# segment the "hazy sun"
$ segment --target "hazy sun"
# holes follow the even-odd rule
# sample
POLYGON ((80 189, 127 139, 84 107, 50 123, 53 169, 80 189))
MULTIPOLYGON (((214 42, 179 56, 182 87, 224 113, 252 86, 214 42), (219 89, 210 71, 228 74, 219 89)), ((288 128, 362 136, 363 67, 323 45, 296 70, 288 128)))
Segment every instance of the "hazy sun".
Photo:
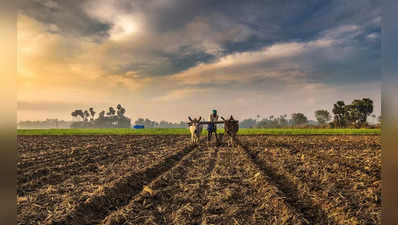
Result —
POLYGON ((118 17, 114 24, 112 29, 110 32, 110 39, 118 41, 119 40, 123 40, 138 32, 139 32, 139 26, 136 20, 131 16, 122 16, 118 17))

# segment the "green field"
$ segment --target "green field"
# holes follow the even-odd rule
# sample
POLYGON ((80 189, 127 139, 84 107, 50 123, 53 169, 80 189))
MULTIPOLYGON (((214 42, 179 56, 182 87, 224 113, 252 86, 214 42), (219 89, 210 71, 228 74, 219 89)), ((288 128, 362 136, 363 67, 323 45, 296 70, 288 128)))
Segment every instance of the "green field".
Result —
MULTIPOLYGON (((96 134, 105 135, 188 135, 190 131, 186 128, 147 128, 145 129, 28 129, 21 129, 17 130, 17 135, 98 135, 96 134)), ((382 130, 378 129, 257 129, 241 128, 238 133, 240 135, 256 135, 260 134, 275 135, 305 135, 328 134, 380 134, 382 130)), ((218 129, 218 132, 222 133, 225 131, 222 129, 218 129)), ((207 132, 204 128, 203 134, 204 136, 207 132)))

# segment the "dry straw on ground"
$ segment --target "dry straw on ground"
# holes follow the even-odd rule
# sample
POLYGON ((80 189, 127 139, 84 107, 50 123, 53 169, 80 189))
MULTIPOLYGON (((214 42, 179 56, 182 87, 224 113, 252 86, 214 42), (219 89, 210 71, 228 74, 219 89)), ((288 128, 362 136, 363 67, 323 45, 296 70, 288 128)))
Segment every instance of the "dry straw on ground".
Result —
POLYGON ((102 136, 18 136, 17 175, 17 224, 207 224, 381 224, 381 136, 239 136, 239 147, 232 148, 225 145, 217 147, 203 143, 195 148, 188 145, 190 139, 186 136, 102 136))

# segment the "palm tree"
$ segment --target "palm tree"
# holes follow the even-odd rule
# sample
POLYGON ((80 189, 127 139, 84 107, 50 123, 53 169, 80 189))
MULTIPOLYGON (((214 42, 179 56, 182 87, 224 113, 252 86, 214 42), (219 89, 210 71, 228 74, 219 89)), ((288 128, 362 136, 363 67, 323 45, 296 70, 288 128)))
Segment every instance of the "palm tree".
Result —
POLYGON ((104 118, 105 116, 105 111, 104 110, 99 113, 99 118, 104 118))
POLYGON ((117 106, 117 114, 119 117, 123 117, 125 112, 127 111, 119 104, 117 106))
POLYGON ((114 108, 113 107, 109 107, 109 110, 106 114, 106 115, 111 116, 115 115, 116 112, 114 108))
POLYGON ((76 111, 75 109, 75 113, 78 117, 79 115, 84 121, 84 114, 82 110, 81 109, 77 109, 76 111))
POLYGON ((88 116, 89 118, 90 114, 86 109, 84 112, 84 121, 88 121, 88 116))
POLYGON ((90 106, 89 111, 91 115, 91 120, 94 120, 94 117, 96 113, 92 107, 91 108, 90 106))
POLYGON ((335 117, 334 119, 337 127, 343 127, 345 125, 345 121, 346 107, 344 101, 338 101, 334 106, 332 112, 334 113, 335 117))
POLYGON ((364 115, 363 122, 366 122, 367 117, 373 112, 373 101, 369 98, 363 98, 362 101, 364 106, 363 113, 364 115))
POLYGON ((72 112, 71 115, 73 118, 77 119, 78 114, 77 114, 76 110, 72 112))

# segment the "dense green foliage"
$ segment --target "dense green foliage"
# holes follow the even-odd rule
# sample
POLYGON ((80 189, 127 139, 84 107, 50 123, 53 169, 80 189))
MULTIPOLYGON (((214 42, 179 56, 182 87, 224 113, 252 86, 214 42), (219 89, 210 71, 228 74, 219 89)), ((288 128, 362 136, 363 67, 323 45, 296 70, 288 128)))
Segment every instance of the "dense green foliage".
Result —
POLYGON ((302 113, 293 113, 292 116, 293 124, 296 126, 304 125, 304 124, 308 123, 308 120, 306 116, 302 113))
POLYGON ((338 101, 334 106, 332 111, 334 115, 334 120, 332 124, 335 127, 343 127, 352 126, 358 128, 362 127, 367 125, 367 119, 373 111, 373 101, 367 97, 362 99, 357 99, 353 100, 351 104, 347 105, 342 101, 338 101))
POLYGON ((319 124, 323 125, 327 123, 329 120, 330 122, 331 117, 330 113, 326 110, 318 110, 316 111, 315 112, 315 116, 317 120, 319 123, 319 124))
POLYGON ((135 122, 136 125, 142 125, 146 127, 144 128, 184 128, 187 126, 186 122, 182 121, 178 123, 176 123, 165 121, 163 120, 159 122, 150 120, 151 119, 145 118, 147 119, 142 118, 138 118, 135 122))
POLYGON ((124 116, 126 111, 119 103, 117 106, 117 112, 113 107, 109 107, 109 111, 105 114, 105 111, 101 111, 96 119, 95 116, 96 113, 92 107, 86 110, 77 109, 70 114, 77 119, 81 119, 81 121, 76 121, 71 124, 71 128, 131 128, 131 123, 130 119, 124 116))

